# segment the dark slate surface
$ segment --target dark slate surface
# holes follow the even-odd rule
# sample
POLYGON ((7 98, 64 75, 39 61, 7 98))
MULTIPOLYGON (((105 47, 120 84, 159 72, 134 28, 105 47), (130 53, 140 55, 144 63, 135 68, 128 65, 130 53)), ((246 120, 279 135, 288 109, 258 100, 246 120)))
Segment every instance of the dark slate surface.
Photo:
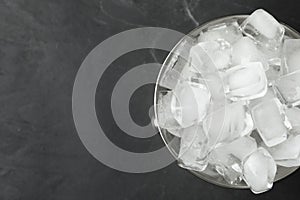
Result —
MULTIPOLYGON (((15 0, 0 0, 0 159, 0 200, 9 200, 24 199, 33 200, 122 199, 252 199, 297 199, 299 192, 300 170, 276 184, 273 190, 256 197, 248 190, 236 190, 221 188, 205 182, 173 164, 161 170, 145 174, 129 174, 116 171, 105 166, 93 158, 86 150, 77 135, 72 118, 71 105, 72 86, 77 71, 84 58, 97 44, 116 33, 136 27, 153 26, 166 27, 186 33, 198 25, 217 17, 250 12, 257 8, 262 7, 270 11, 280 20, 300 31, 299 3, 295 1, 255 0, 197 0, 193 1, 177 0, 15 0)), ((128 138, 118 129, 112 120, 109 105, 109 96, 113 83, 124 73, 136 65, 157 60, 162 61, 166 53, 156 51, 154 55, 145 49, 141 54, 131 53, 112 64, 101 80, 104 87, 98 88, 97 97, 97 111, 106 117, 100 123, 109 130, 108 135, 111 140, 124 148, 136 147, 135 151, 143 151, 143 148, 159 148, 162 144, 158 136, 147 140, 128 138)), ((153 85, 148 85, 139 89, 132 98, 131 106, 133 118, 140 124, 146 124, 150 121, 146 116, 148 107, 152 104, 153 85)))

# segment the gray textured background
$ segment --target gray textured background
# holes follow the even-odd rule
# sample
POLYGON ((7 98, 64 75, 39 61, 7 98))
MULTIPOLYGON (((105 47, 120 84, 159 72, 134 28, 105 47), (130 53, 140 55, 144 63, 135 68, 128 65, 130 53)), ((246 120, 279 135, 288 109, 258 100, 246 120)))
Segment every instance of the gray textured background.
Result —
MULTIPOLYGON (((253 199, 254 195, 249 191, 227 189, 218 187, 205 182, 173 164, 161 170, 146 174, 126 174, 108 168, 97 161, 89 154, 79 140, 74 127, 71 110, 71 98, 73 82, 77 71, 84 58, 97 44, 116 33, 133 28, 147 26, 159 26, 173 29, 186 33, 198 25, 217 17, 234 14, 249 13, 260 6, 274 14, 279 20, 288 24, 300 31, 299 3, 297 1, 225 0, 101 0, 0 0, 0 196, 0 200, 24 200, 133 199, 253 199)), ((167 53, 159 51, 143 50, 124 55, 114 62, 103 76, 96 97, 99 120, 108 137, 116 144, 122 148, 137 152, 145 152, 159 148, 163 145, 158 135, 148 139, 136 139, 122 133, 113 121, 110 109, 110 96, 114 85, 121 75, 136 65, 156 61, 162 62, 167 53)), ((152 103, 153 85, 146 85, 137 90, 131 100, 130 108, 133 119, 139 124, 148 124, 147 110, 152 103)), ((255 197, 261 199, 296 199, 299 193, 300 170, 291 176, 277 183, 272 191, 255 197)))

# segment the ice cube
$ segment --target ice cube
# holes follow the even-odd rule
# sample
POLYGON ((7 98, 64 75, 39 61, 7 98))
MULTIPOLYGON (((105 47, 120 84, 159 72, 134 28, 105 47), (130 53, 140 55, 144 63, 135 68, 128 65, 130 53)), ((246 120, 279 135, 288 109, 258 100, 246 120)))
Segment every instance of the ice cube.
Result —
POLYGON ((274 81, 278 79, 281 75, 282 77, 283 71, 282 66, 281 62, 282 62, 280 58, 272 58, 274 59, 269 59, 268 62, 268 70, 266 71, 266 75, 269 82, 269 85, 272 85, 274 81))
POLYGON ((226 104, 226 106, 219 109, 207 115, 203 122, 203 126, 204 130, 208 136, 210 147, 213 148, 217 144, 225 141, 229 142, 239 137, 241 137, 251 133, 253 126, 253 122, 250 115, 244 106, 243 102, 237 102, 230 104, 226 104))
POLYGON ((175 49, 171 57, 168 57, 165 64, 169 66, 167 70, 166 70, 162 73, 162 77, 159 83, 160 86, 165 88, 168 89, 174 90, 176 86, 179 82, 182 82, 190 79, 195 76, 199 76, 199 72, 192 67, 191 64, 191 58, 189 58, 189 54, 191 46, 190 44, 186 42, 186 43, 180 45, 180 49, 182 50, 175 49))
POLYGON ((158 94, 158 102, 156 106, 157 106, 157 123, 160 128, 170 130, 169 132, 174 132, 177 137, 178 135, 176 130, 178 130, 182 127, 180 125, 175 118, 173 113, 176 109, 180 110, 180 107, 176 105, 176 97, 172 91, 160 91, 158 94))
POLYGON ((284 41, 283 48, 283 57, 284 61, 285 71, 286 74, 291 73, 295 71, 300 70, 300 39, 288 39, 284 41))
POLYGON ((205 49, 204 50, 203 45, 197 45, 199 44, 195 45, 191 48, 190 53, 191 64, 193 68, 197 70, 198 72, 202 74, 209 73, 217 71, 217 68, 205 49))
POLYGON ((214 50, 212 54, 211 54, 213 61, 215 64, 217 68, 217 69, 221 70, 224 69, 229 68, 231 61, 231 55, 230 50, 226 51, 222 50, 216 50, 215 52, 214 50))
POLYGON ((200 125, 195 125, 190 127, 183 129, 181 136, 180 147, 180 149, 178 157, 179 165, 183 168, 184 168, 196 171, 203 171, 207 167, 208 161, 207 157, 208 153, 208 143, 207 136, 200 125))
POLYGON ((244 180, 250 188, 252 192, 256 194, 264 192, 272 188, 275 176, 277 169, 276 163, 268 152, 268 151, 261 147, 260 147, 247 158, 245 160, 243 164, 243 178, 244 180))
POLYGON ((207 74, 205 77, 205 82, 211 94, 213 102, 214 101, 223 101, 224 103, 225 99, 224 86, 221 76, 217 73, 213 73, 211 74, 207 74))
MULTIPOLYGON (((211 95, 212 100, 214 103, 218 101, 225 101, 224 85, 222 81, 222 77, 218 72, 205 74, 205 75, 203 78, 201 74, 197 73, 190 72, 190 78, 186 80, 190 83, 190 84, 195 85, 201 84, 206 85, 211 95)), ((186 75, 188 73, 187 71, 186 75)))
POLYGON ((170 68, 179 72, 180 74, 186 65, 190 65, 190 52, 191 48, 194 44, 192 37, 188 37, 186 38, 176 46, 172 52, 171 56, 168 56, 165 64, 169 66, 170 68))
POLYGON ((295 106, 300 105, 300 71, 296 71, 289 74, 282 76, 274 82, 274 87, 280 97, 281 101, 289 106, 295 106))
POLYGON ((285 111, 287 118, 291 124, 292 130, 291 128, 291 133, 296 134, 296 135, 300 134, 300 109, 297 107, 291 107, 293 108, 289 108, 285 110, 285 111))
POLYGON ((257 149, 257 144, 255 140, 255 139, 249 136, 245 136, 238 138, 231 142, 222 144, 215 148, 217 149, 213 150, 217 152, 222 152, 228 154, 232 154, 241 161, 243 160, 249 155, 257 149))
POLYGON ((236 65, 245 64, 249 62, 256 62, 263 61, 263 56, 262 58, 261 54, 257 48, 256 44, 250 38, 246 37, 242 37, 233 45, 232 50, 232 61, 233 65, 236 65))
MULTIPOLYGON (((192 65, 200 65, 197 60, 200 60, 198 57, 198 59, 193 59, 194 56, 196 58, 202 50, 204 55, 205 53, 205 56, 210 58, 209 62, 208 64, 212 65, 210 71, 220 70, 225 69, 229 67, 231 63, 231 48, 230 44, 226 45, 227 44, 222 43, 222 41, 212 41, 208 42, 205 42, 199 43, 193 47, 192 47, 191 51, 192 59, 192 65), (193 60, 197 61, 196 64, 193 63, 193 60)), ((206 61, 202 58, 203 66, 207 67, 207 61, 206 61)), ((202 71, 204 70, 199 70, 202 71)))
POLYGON ((200 35, 199 40, 200 42, 215 41, 220 40, 224 40, 231 44, 232 44, 240 38, 242 37, 242 33, 236 20, 232 20, 227 22, 215 25, 210 27, 205 31, 203 31, 200 35))
POLYGON ((161 80, 159 84, 160 86, 165 88, 168 89, 173 89, 171 90, 175 89, 176 85, 181 81, 183 81, 183 77, 181 76, 180 72, 177 71, 173 69, 169 69, 171 70, 166 71, 161 80))
POLYGON ((187 81, 193 83, 193 82, 200 83, 205 83, 204 81, 200 81, 203 79, 201 74, 200 74, 198 70, 193 67, 189 61, 189 65, 188 63, 183 69, 181 73, 181 76, 184 81, 187 81))
POLYGON ((266 100, 253 107, 251 111, 254 124, 258 131, 261 137, 265 144, 269 147, 274 146, 286 140, 288 132, 288 127, 290 126, 286 118, 283 110, 283 106, 277 98, 273 98, 273 99, 266 100))
POLYGON ((300 166, 300 135, 294 136, 295 135, 290 135, 287 140, 280 144, 270 148, 268 150, 277 164, 286 167, 291 167, 300 166))
POLYGON ((212 151, 209 156, 209 163, 214 166, 217 171, 222 175, 227 182, 231 184, 235 184, 240 182, 242 177, 242 169, 241 165, 243 160, 258 148, 255 140, 249 136, 245 136, 233 141, 233 142, 224 144, 219 146, 212 151))
POLYGON ((249 100, 257 98, 264 96, 267 90, 267 79, 262 65, 259 61, 236 66, 229 69, 225 72, 224 82, 226 86, 225 87, 225 91, 227 97, 234 101, 241 100, 249 100))
POLYGON ((242 168, 240 160, 237 159, 234 155, 230 154, 219 154, 219 155, 214 152, 210 154, 210 159, 213 160, 211 163, 214 167, 214 168, 224 179, 224 180, 230 184, 234 185, 240 183, 242 179, 242 168))
POLYGON ((244 34, 251 38, 261 46, 262 46, 267 49, 276 51, 280 46, 283 38, 285 30, 283 26, 272 16, 268 13, 262 9, 259 9, 254 12, 242 23, 241 27, 244 34))
POLYGON ((189 84, 188 82, 184 82, 177 85, 174 92, 177 101, 173 104, 178 105, 171 108, 175 108, 172 111, 175 118, 182 128, 185 128, 193 125, 203 120, 204 117, 206 116, 211 97, 210 93, 205 85, 201 84, 195 85, 189 84))
POLYGON ((273 88, 272 87, 268 87, 266 94, 262 97, 255 99, 254 99, 249 102, 249 108, 251 108, 251 109, 255 106, 262 102, 276 98, 277 98, 276 93, 275 93, 273 88))

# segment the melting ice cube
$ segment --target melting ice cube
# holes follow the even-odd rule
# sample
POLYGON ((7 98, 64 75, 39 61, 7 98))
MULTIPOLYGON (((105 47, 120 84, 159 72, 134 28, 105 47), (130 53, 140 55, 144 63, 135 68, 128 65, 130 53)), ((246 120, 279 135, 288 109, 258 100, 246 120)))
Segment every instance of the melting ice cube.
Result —
POLYGON ((280 46, 285 32, 284 28, 275 18, 265 11, 261 9, 254 11, 242 24, 241 27, 244 34, 251 38, 260 45, 270 50, 277 50, 280 46))
POLYGON ((254 124, 258 131, 265 144, 269 147, 274 146, 286 140, 288 131, 288 126, 290 126, 286 119, 283 109, 283 107, 279 100, 276 98, 272 98, 274 99, 267 100, 260 103, 252 108, 252 117, 254 121, 254 124))
POLYGON ((206 86, 202 84, 192 85, 187 82, 184 82, 177 85, 174 91, 174 93, 177 98, 174 104, 178 106, 173 106, 174 109, 172 111, 174 117, 183 129, 184 128, 191 126, 203 120, 206 115, 208 107, 210 102, 211 96, 206 86))
POLYGON ((296 134, 300 134, 300 109, 297 107, 291 107, 293 108, 289 108, 285 110, 285 111, 287 118, 291 124, 292 130, 291 128, 291 133, 296 134))
POLYGON ((291 167, 300 166, 300 135, 294 136, 295 135, 290 135, 288 139, 282 143, 273 147, 269 148, 268 150, 277 164, 283 166, 287 167, 291 167))
POLYGON ((254 152, 244 161, 243 168, 243 178, 244 180, 250 188, 252 192, 256 194, 264 192, 272 188, 274 179, 277 169, 276 163, 268 152, 268 151, 261 147, 254 152))
POLYGON ((235 184, 240 182, 242 177, 242 161, 253 152, 257 149, 257 145, 255 140, 249 136, 245 136, 233 141, 234 142, 222 144, 213 150, 212 151, 209 156, 209 163, 214 166, 217 171, 222 175, 227 182, 231 184, 235 184))
POLYGON ((205 118, 203 122, 203 126, 204 130, 208 136, 210 147, 215 147, 213 146, 217 144, 226 141, 231 141, 237 138, 251 133, 253 127, 253 123, 250 115, 243 104, 243 102, 238 102, 229 104, 211 113, 205 118))
POLYGON ((283 102, 289 106, 295 106, 300 105, 300 71, 295 71, 295 72, 282 76, 278 79, 275 81, 274 85, 275 89, 283 102))
POLYGON ((259 61, 236 66, 229 69, 225 72, 224 83, 226 84, 225 88, 225 92, 228 97, 233 101, 242 100, 249 100, 257 98, 264 96, 267 90, 267 79, 262 65, 259 61))
POLYGON ((207 144, 208 144, 207 136, 200 125, 195 125, 190 127, 183 129, 181 136, 179 156, 178 155, 179 165, 180 166, 184 168, 196 171, 204 171, 207 166, 208 162, 207 158, 208 152, 208 148, 207 144))
POLYGON ((284 41, 283 50, 283 54, 285 69, 285 73, 287 74, 295 71, 300 70, 300 39, 288 39, 284 41))
POLYGON ((237 22, 237 21, 234 20, 226 22, 209 27, 206 31, 203 31, 200 35, 199 40, 200 42, 215 41, 220 40, 224 40, 231 44, 232 44, 240 38, 242 37, 242 33, 237 22))

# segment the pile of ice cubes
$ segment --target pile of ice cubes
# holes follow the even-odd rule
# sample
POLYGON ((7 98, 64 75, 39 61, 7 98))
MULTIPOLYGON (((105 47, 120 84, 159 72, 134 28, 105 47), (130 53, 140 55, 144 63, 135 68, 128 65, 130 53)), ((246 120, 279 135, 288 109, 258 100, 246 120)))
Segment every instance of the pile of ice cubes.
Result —
POLYGON ((184 168, 201 172, 210 166, 230 184, 238 184, 243 180, 254 193, 263 193, 272 187, 278 166, 289 167, 300 166, 300 111, 298 107, 300 103, 300 39, 291 39, 285 36, 285 29, 273 16, 261 9, 254 12, 241 23, 231 20, 209 27, 199 35, 196 43, 190 49, 185 59, 178 56, 174 64, 180 63, 185 65, 179 69, 171 69, 165 73, 160 84, 166 89, 159 92, 157 112, 157 120, 159 127, 180 138, 180 149, 178 155, 179 165, 184 168))

